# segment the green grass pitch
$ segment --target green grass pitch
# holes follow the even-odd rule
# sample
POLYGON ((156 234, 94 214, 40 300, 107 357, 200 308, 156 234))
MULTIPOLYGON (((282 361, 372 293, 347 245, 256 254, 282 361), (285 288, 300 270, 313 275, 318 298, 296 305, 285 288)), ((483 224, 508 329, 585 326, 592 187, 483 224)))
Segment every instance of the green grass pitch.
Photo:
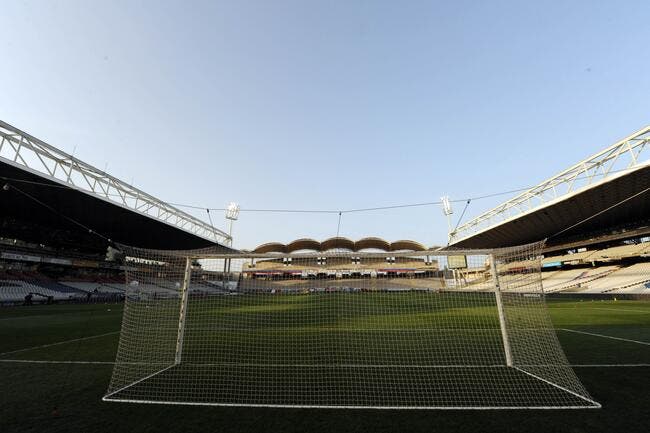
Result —
MULTIPOLYGON (((350 291, 289 294, 250 293, 233 296, 196 297, 190 300, 187 312, 181 363, 176 366, 175 357, 180 302, 178 298, 144 298, 127 303, 127 320, 138 325, 129 326, 116 374, 120 379, 112 383, 110 398, 115 400, 185 402, 200 404, 222 404, 273 405, 364 408, 369 407, 415 407, 419 408, 593 406, 593 404, 515 368, 507 368, 495 297, 491 292, 369 292, 350 291)), ((537 365, 554 356, 543 331, 533 334, 512 329, 510 340, 513 350, 527 353, 530 364, 537 365), (531 357, 537 346, 546 347, 546 353, 531 357)), ((523 314, 529 320, 524 326, 542 326, 549 322, 538 317, 542 306, 539 298, 510 293, 502 297, 514 326, 523 314)), ((560 379, 558 386, 573 387, 573 381, 560 379)))
POLYGON ((108 403, 100 401, 109 381, 118 341, 122 310, 121 305, 65 305, 0 308, 0 432, 118 432, 122 431, 141 432, 175 431, 192 432, 217 431, 328 431, 455 431, 459 432, 512 431, 545 432, 556 431, 595 432, 616 431, 637 432, 646 431, 650 421, 648 406, 650 383, 650 302, 646 301, 550 301, 549 309, 564 350, 583 383, 595 399, 604 405, 601 410, 471 411, 392 411, 317 409, 294 409, 199 407, 108 403))

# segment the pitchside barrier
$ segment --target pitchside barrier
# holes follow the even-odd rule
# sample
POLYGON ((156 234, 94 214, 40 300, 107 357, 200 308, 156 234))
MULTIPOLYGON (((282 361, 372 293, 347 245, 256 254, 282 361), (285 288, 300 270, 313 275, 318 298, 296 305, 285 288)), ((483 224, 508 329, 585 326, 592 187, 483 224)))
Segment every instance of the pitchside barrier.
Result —
POLYGON ((427 409, 596 408, 601 406, 592 399, 569 366, 550 321, 541 285, 540 266, 542 242, 508 249, 377 252, 332 251, 317 253, 270 254, 226 253, 216 248, 190 251, 160 251, 123 247, 128 267, 126 298, 119 348, 105 401, 232 406, 427 409))

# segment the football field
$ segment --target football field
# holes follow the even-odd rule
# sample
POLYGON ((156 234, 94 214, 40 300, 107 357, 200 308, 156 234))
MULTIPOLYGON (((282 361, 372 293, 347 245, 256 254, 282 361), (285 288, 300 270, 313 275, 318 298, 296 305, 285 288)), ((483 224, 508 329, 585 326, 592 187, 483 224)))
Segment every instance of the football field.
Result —
MULTIPOLYGON (((549 301, 549 310, 563 348, 579 377, 594 399, 603 405, 602 409, 578 410, 414 411, 343 409, 286 409, 231 407, 198 407, 101 402, 110 379, 118 343, 122 311, 122 305, 61 305, 3 308, 0 312, 0 432, 27 431, 185 431, 472 431, 645 431, 650 420, 647 407, 650 383, 650 301, 591 301, 549 301)), ((241 329, 226 333, 193 335, 191 321, 187 329, 187 357, 201 359, 201 343, 215 340, 215 348, 229 343, 239 366, 253 356, 242 343, 241 329)), ((367 346, 359 347, 354 339, 346 339, 346 350, 335 352, 328 350, 326 337, 314 353, 320 357, 307 360, 326 373, 330 362, 345 365, 346 358, 358 365, 365 359, 377 359, 367 346)), ((363 330, 364 323, 341 323, 361 316, 352 311, 337 318, 323 316, 321 323, 301 324, 300 333, 314 332, 314 325, 325 335, 345 331, 350 325, 363 330)), ((365 322, 367 328, 384 328, 375 341, 380 344, 396 327, 419 329, 428 316, 419 313, 401 321, 365 322)), ((261 347, 270 364, 285 360, 291 344, 305 344, 293 335, 285 341, 282 351, 268 342, 279 342, 277 336, 252 342, 261 347)), ((491 315, 484 315, 489 339, 498 339, 498 324, 491 315)), ((195 372, 197 386, 208 390, 221 385, 212 385, 206 376, 195 372)), ((402 348, 397 353, 411 352, 411 361, 418 352, 412 343, 400 337, 402 348)), ((327 373, 338 376, 342 387, 358 378, 346 377, 344 368, 327 373)), ((481 351, 481 339, 463 342, 462 346, 481 351)), ((277 370, 266 372, 255 367, 257 377, 278 377, 277 370)), ((307 372, 299 366, 284 374, 299 377, 307 372)), ((217 316, 226 318, 243 312, 232 309, 217 316)), ((459 352, 450 349, 448 362, 453 365, 459 352)), ((483 350, 485 357, 499 361, 499 354, 483 350)), ((444 337, 438 339, 429 344, 443 344, 444 337)), ((214 312, 206 309, 203 313, 215 318, 214 312)), ((398 353, 389 362, 400 361, 398 353)), ((498 347, 494 344, 484 344, 483 348, 498 347)), ((306 389, 301 400, 310 396, 306 389)), ((417 305, 409 310, 417 312, 417 305)))

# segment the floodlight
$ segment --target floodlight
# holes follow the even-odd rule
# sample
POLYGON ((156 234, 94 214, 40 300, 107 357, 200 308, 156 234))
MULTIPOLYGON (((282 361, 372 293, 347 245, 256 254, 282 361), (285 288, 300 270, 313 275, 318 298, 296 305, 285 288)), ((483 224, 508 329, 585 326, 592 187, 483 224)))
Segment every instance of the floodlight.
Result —
POLYGON ((449 196, 442 196, 441 199, 443 207, 443 211, 446 216, 453 214, 453 210, 449 199, 449 196))
POLYGON ((239 212, 240 212, 240 205, 234 202, 230 202, 225 211, 225 215, 226 219, 233 220, 233 221, 238 219, 239 212))

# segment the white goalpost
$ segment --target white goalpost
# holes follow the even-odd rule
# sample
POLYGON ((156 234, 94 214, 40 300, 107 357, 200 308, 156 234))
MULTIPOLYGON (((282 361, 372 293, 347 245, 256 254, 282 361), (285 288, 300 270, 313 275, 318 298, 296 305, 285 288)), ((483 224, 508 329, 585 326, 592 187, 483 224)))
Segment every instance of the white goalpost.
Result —
POLYGON ((569 366, 551 323, 541 286, 540 267, 542 242, 513 248, 488 250, 368 251, 357 252, 342 250, 285 254, 230 253, 218 247, 191 251, 163 251, 121 247, 126 255, 126 298, 119 348, 105 401, 226 406, 405 409, 599 408, 569 366))

